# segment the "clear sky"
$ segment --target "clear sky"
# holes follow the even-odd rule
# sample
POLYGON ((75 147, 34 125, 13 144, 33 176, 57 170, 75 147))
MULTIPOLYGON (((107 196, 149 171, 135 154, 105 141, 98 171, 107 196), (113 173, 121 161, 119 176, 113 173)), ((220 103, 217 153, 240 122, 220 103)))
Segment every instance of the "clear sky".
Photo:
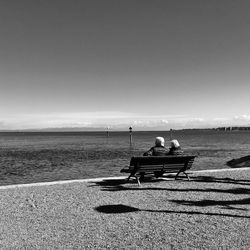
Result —
POLYGON ((250 0, 244 0, 114 0, 2 0, 0 7, 0 129, 10 129, 82 126, 125 126, 130 125, 147 128, 204 127, 224 125, 250 125, 250 0))

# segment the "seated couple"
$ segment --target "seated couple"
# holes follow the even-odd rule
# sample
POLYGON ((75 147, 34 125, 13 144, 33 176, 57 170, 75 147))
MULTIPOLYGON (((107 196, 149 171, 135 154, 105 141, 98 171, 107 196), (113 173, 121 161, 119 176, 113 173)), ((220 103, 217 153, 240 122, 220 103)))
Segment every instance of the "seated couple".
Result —
POLYGON ((179 142, 175 139, 170 141, 171 145, 171 146, 169 149, 164 146, 165 142, 163 137, 156 137, 155 142, 155 146, 151 148, 146 152, 142 155, 145 156, 158 156, 175 155, 181 155, 183 154, 183 150, 182 152, 179 142))
MULTIPOLYGON (((169 149, 164 146, 165 142, 163 137, 156 137, 155 142, 155 146, 154 146, 149 150, 142 155, 145 156, 158 156, 177 155, 181 155, 183 154, 183 150, 182 152, 179 142, 175 139, 170 141, 171 145, 171 146, 169 149)), ((161 177, 163 174, 163 172, 161 171, 155 171, 154 173, 155 177, 161 177)), ((143 180, 144 178, 145 173, 141 173, 140 180, 143 180)))

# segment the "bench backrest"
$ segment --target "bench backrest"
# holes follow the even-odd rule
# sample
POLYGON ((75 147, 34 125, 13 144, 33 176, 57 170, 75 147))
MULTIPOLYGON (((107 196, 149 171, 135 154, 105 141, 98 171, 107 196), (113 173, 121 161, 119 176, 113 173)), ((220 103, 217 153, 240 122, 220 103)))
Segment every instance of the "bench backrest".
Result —
POLYGON ((186 170, 190 169, 193 163, 196 156, 192 155, 187 155, 189 156, 183 155, 174 156, 168 155, 170 156, 150 156, 136 157, 132 157, 130 162, 130 166, 134 166, 134 170, 136 170, 136 172, 144 172, 158 171, 162 170, 166 172, 174 172, 182 168, 186 170))

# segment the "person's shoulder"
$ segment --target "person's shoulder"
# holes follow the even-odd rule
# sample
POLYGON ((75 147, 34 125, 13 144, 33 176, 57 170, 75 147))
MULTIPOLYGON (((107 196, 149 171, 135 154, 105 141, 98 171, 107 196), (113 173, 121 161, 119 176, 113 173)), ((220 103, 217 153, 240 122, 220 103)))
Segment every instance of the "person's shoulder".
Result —
POLYGON ((153 150, 154 152, 154 147, 151 147, 149 150, 143 153, 143 156, 148 156, 152 155, 153 150))
POLYGON ((169 153, 167 154, 172 155, 180 155, 184 154, 184 151, 180 148, 170 148, 169 153))

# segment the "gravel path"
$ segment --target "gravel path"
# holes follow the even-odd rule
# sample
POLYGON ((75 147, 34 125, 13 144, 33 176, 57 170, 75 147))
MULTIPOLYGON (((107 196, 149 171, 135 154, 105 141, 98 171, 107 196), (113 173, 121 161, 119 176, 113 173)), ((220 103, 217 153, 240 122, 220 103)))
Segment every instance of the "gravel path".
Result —
POLYGON ((250 243, 250 171, 241 169, 237 171, 205 172, 193 173, 190 183, 184 179, 176 181, 171 177, 159 180, 148 180, 139 187, 135 182, 125 183, 123 179, 101 180, 94 180, 87 182, 23 187, 0 189, 0 249, 250 249, 250 243))

